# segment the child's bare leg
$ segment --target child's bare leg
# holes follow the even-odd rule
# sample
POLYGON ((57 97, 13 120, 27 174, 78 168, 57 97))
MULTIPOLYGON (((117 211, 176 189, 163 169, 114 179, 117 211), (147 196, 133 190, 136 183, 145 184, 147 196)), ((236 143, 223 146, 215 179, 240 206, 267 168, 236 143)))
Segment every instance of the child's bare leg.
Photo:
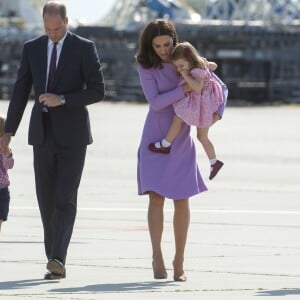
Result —
POLYGON ((213 116, 212 120, 212 124, 213 124, 220 120, 221 118, 219 114, 218 113, 214 113, 213 116))
POLYGON ((166 137, 160 141, 153 143, 152 143, 148 145, 148 149, 153 152, 160 153, 168 154, 170 152, 172 143, 179 133, 181 129, 183 121, 178 116, 174 116, 173 120, 169 129, 166 137))
POLYGON ((208 135, 209 128, 197 128, 197 139, 199 140, 203 147, 209 159, 210 160, 216 158, 214 147, 211 141, 209 140, 208 135))
POLYGON ((173 120, 166 136, 165 139, 167 142, 172 143, 179 133, 181 129, 183 121, 182 119, 177 116, 174 116, 173 120))
POLYGON ((0 230, 1 232, 1 227, 3 220, 0 220, 0 230))
POLYGON ((214 147, 212 143, 209 139, 208 136, 208 132, 209 128, 197 128, 197 137, 200 142, 202 145, 209 159, 211 168, 210 172, 209 179, 213 179, 217 174, 218 172, 222 167, 224 163, 216 158, 214 147))

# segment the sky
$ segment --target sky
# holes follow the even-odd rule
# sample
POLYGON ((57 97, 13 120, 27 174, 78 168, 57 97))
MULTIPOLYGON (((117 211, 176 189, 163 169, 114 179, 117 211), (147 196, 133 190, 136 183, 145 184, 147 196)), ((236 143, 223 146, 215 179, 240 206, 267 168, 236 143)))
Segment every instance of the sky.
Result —
POLYGON ((94 23, 104 17, 108 11, 112 8, 116 0, 59 0, 66 5, 69 18, 75 20, 79 20, 79 19, 83 20, 87 23, 94 23))

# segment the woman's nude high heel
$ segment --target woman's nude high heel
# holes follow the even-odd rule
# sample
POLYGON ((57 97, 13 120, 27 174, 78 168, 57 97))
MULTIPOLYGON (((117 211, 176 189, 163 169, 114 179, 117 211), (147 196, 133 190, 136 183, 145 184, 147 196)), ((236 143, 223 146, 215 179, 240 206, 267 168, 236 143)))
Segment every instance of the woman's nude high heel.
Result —
POLYGON ((187 276, 185 274, 183 270, 183 267, 175 264, 173 260, 174 275, 173 279, 175 280, 173 281, 181 282, 185 282, 187 280, 187 276))
POLYGON ((166 269, 164 265, 160 265, 156 264, 153 260, 152 262, 152 265, 154 277, 154 279, 166 279, 167 277, 167 273, 166 269))

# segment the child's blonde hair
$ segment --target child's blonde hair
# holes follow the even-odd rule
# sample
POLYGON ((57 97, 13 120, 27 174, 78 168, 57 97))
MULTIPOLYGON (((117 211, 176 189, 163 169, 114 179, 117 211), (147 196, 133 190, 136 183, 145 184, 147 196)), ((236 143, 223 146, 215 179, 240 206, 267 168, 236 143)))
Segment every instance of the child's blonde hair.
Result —
POLYGON ((4 117, 0 115, 0 135, 1 137, 4 133, 5 129, 5 121, 6 121, 5 117, 4 117))
POLYGON ((192 70, 194 68, 199 68, 203 69, 207 67, 207 64, 204 59, 200 56, 198 52, 194 47, 193 45, 188 42, 181 42, 176 45, 173 50, 171 54, 171 60, 174 61, 179 59, 183 59, 188 61, 192 70))

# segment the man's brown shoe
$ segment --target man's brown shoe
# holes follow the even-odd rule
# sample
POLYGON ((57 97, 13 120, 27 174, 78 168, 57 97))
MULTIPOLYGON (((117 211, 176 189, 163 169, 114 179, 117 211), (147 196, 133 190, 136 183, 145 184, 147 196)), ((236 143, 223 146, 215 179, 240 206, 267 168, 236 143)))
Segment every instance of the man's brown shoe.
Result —
POLYGON ((65 267, 63 263, 57 259, 49 259, 48 263, 47 264, 47 269, 51 272, 55 274, 60 275, 62 276, 65 272, 65 267))
POLYGON ((215 177, 224 164, 222 161, 217 160, 216 163, 211 166, 212 167, 209 178, 211 180, 215 177))
POLYGON ((44 275, 44 279, 47 280, 57 280, 66 278, 66 269, 63 274, 57 274, 53 272, 49 271, 44 275))

